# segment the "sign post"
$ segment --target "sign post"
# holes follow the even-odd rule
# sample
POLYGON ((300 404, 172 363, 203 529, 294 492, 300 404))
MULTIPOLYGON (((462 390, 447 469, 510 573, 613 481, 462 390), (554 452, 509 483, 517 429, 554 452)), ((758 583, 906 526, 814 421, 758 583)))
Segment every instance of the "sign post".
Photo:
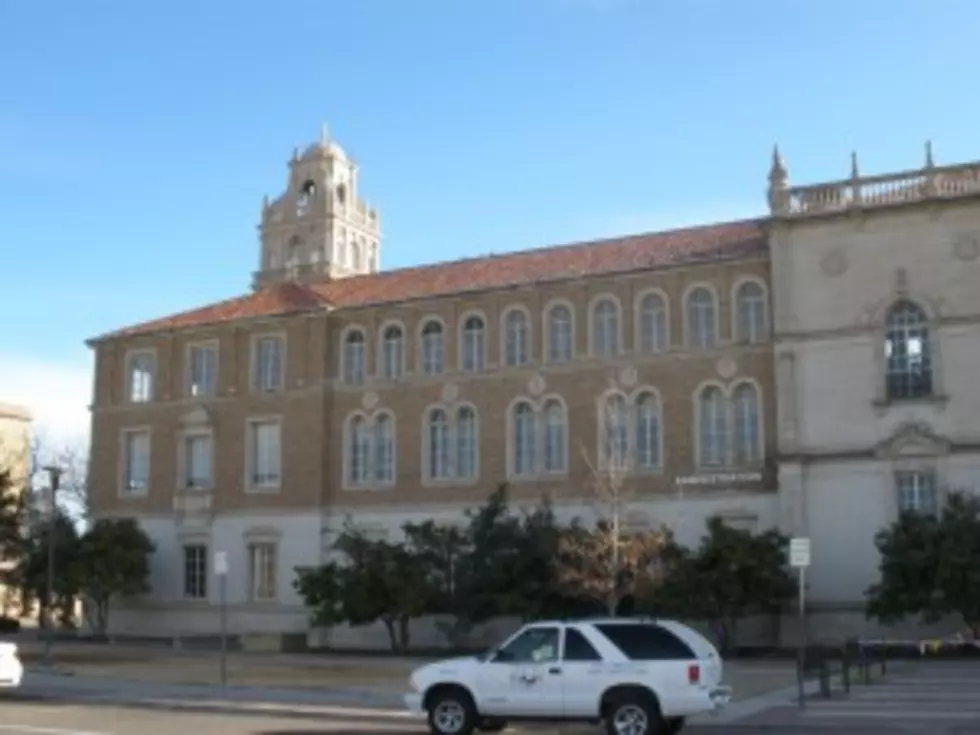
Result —
POLYGON ((221 651, 220 660, 220 682, 222 687, 227 686, 227 601, 226 588, 228 569, 228 562, 227 553, 223 551, 216 551, 214 559, 214 572, 219 584, 219 602, 221 651))
POLYGON ((798 582, 798 608, 800 631, 798 649, 797 676, 799 707, 805 708, 804 676, 805 650, 807 636, 805 612, 805 573, 811 562, 811 545, 809 537, 793 537, 790 542, 789 556, 790 566, 797 570, 798 582))

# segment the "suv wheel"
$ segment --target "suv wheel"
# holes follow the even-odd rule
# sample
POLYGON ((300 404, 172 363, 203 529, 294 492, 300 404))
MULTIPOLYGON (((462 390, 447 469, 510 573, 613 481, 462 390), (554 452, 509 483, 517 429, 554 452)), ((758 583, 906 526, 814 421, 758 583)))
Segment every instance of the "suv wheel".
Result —
POLYGON ((656 702, 649 697, 643 697, 635 695, 618 696, 610 704, 605 724, 607 735, 660 735, 665 732, 664 722, 661 716, 656 702))
POLYGON ((428 723, 430 731, 433 735, 472 735, 475 729, 477 719, 475 709, 469 697, 463 691, 448 689, 435 695, 428 706, 428 723))

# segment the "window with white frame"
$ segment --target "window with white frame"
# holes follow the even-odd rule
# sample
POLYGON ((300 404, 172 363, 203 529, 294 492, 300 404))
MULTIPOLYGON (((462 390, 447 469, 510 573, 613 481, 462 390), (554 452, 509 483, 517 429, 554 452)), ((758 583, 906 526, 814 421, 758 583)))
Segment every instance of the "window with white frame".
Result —
POLYGON ((505 365, 511 367, 523 366, 530 361, 530 339, 528 319, 526 313, 519 309, 511 309, 506 314, 504 322, 505 360, 505 365))
POLYGON ((183 598, 193 600, 203 600, 208 598, 208 547, 204 544, 187 544, 182 547, 183 559, 183 598))
POLYGON ((625 398, 619 394, 612 394, 605 397, 602 408, 600 429, 601 433, 601 464, 604 469, 613 470, 626 470, 629 466, 629 453, 630 445, 629 438, 630 428, 628 404, 625 398))
POLYGON ((183 487, 190 489, 206 489, 212 487, 212 435, 208 432, 186 433, 183 438, 183 487))
POLYGON ((930 396, 933 392, 933 364, 928 319, 924 311, 917 305, 909 301, 901 301, 892 306, 886 317, 885 357, 886 361, 886 394, 889 400, 915 399, 930 396))
POLYGON ((688 294, 686 307, 687 311, 687 343, 690 348, 706 349, 714 347, 717 342, 717 317, 715 300, 713 292, 705 287, 697 287, 688 294))
POLYGON ((564 405, 556 399, 548 399, 543 406, 544 444, 544 472, 567 472, 567 418, 564 405))
POLYGON ((757 464, 761 461, 762 455, 758 391, 752 384, 744 383, 735 388, 732 394, 731 405, 733 427, 732 438, 735 465, 757 464))
POLYGON ((573 334, 573 316, 569 306, 558 304, 551 307, 547 315, 548 323, 548 362, 553 363, 561 363, 568 362, 573 356, 574 339, 573 334))
POLYGON ((635 460, 636 468, 642 470, 651 470, 658 469, 662 466, 661 455, 661 411, 657 396, 649 391, 639 394, 635 402, 635 460))
POLYGON ((277 571, 278 563, 277 544, 273 542, 252 542, 247 545, 249 586, 249 600, 255 602, 266 602, 275 600, 277 596, 277 571))
POLYGON ((442 409, 433 409, 429 414, 427 424, 428 456, 428 477, 435 480, 448 479, 450 475, 450 427, 447 412, 442 409))
POLYGON ((592 317, 593 355, 600 357, 612 357, 618 355, 620 351, 619 338, 619 311, 617 305, 612 299, 604 298, 594 303, 592 317))
POLYGON ((385 484, 394 482, 395 449, 395 440, 394 421, 391 415, 383 413, 375 417, 374 432, 374 478, 377 483, 385 484))
POLYGON ((346 424, 345 450, 346 484, 353 487, 387 485, 394 483, 395 476, 396 446, 395 425, 394 418, 388 411, 377 413, 372 419, 360 414, 356 414, 349 418, 346 424))
POLYGON ((149 430, 132 430, 123 433, 123 491, 127 493, 139 494, 147 491, 149 483, 151 441, 149 430))
POLYGON ((898 506, 900 512, 911 512, 927 514, 936 514, 939 508, 937 478, 935 471, 931 470, 913 470, 895 472, 895 482, 898 495, 898 506))
POLYGON ((422 329, 421 336, 421 352, 422 372, 427 375, 437 375, 442 373, 444 369, 444 356, 445 348, 444 331, 441 323, 435 320, 429 320, 422 329))
POLYGON ((358 415, 350 420, 348 435, 349 447, 349 459, 348 464, 349 482, 353 485, 361 485, 369 483, 371 475, 370 470, 372 443, 372 432, 365 417, 358 415))
POLYGON ((254 341, 253 372, 253 388, 259 392, 272 392, 280 390, 283 386, 283 363, 284 351, 283 347, 284 339, 279 336, 264 336, 258 338, 254 341))
POLYGON ((343 378, 345 383, 352 385, 359 385, 364 384, 366 368, 366 340, 363 332, 358 329, 352 329, 345 336, 343 348, 343 378))
POLYGON ((768 337, 768 309, 765 289, 758 282, 750 281, 742 284, 738 287, 735 298, 736 308, 736 341, 743 343, 758 343, 765 342, 768 337))
POLYGON ((457 477, 461 479, 475 479, 477 475, 478 439, 476 413, 469 405, 458 408, 456 415, 456 461, 455 472, 457 477))
POLYGON ((217 391, 218 367, 218 350, 216 345, 210 344, 201 344, 188 346, 187 362, 187 395, 191 397, 210 397, 216 395, 217 391))
POLYGON ((478 372, 484 368, 485 360, 485 325, 483 319, 473 314, 464 321, 460 348, 461 352, 461 367, 464 372, 478 372))
POLYGON ((703 467, 717 467, 726 465, 730 443, 727 400, 723 390, 717 386, 709 386, 703 389, 698 399, 698 464, 703 467))
POLYGON ((396 325, 391 325, 386 328, 382 336, 382 358, 383 377, 388 380, 395 380, 401 378, 404 373, 405 355, 404 334, 402 328, 396 325))
POLYGON ((642 299, 639 306, 639 348, 642 353, 657 353, 665 351, 668 345, 669 331, 667 315, 667 305, 663 296, 657 293, 648 293, 642 299))
POLYGON ((513 474, 517 476, 531 475, 535 473, 536 443, 536 418, 533 406, 529 402, 523 401, 516 404, 512 409, 513 465, 513 474))
POLYGON ((281 423, 277 420, 256 420, 249 423, 249 481, 251 486, 256 488, 271 487, 279 487, 281 479, 281 423))
POLYGON ((154 390, 156 360, 154 352, 142 351, 130 354, 127 363, 127 393, 130 402, 135 403, 149 402, 153 400, 154 390))

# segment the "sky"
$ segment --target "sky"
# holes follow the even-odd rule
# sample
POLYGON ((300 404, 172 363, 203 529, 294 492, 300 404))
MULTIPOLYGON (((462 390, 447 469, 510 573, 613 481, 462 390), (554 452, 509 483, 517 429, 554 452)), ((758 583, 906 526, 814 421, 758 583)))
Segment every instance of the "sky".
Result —
POLYGON ((0 293, 0 402, 27 404, 48 436, 82 441, 87 432, 92 360, 83 340, 112 329, 246 292, 258 260, 257 224, 263 195, 279 195, 292 149, 315 140, 323 123, 361 166, 361 193, 383 217, 382 268, 763 214, 771 148, 778 141, 794 184, 847 177, 852 149, 867 173, 918 168, 930 138, 939 164, 980 159, 980 113, 975 52, 980 6, 975 0, 378 0, 315 1, 195 0, 0 0, 0 251, 5 275, 0 293))

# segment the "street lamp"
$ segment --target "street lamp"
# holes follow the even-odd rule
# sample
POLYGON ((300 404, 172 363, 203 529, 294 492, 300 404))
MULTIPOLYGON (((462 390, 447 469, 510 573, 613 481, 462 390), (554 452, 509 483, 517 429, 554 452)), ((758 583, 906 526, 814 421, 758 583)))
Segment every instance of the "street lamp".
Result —
POLYGON ((43 658, 47 666, 52 666, 52 647, 54 634, 53 619, 54 588, 55 578, 55 539, 57 516, 56 498, 59 487, 62 470, 58 466, 50 465, 43 468, 48 474, 49 478, 50 511, 47 544, 47 576, 46 580, 47 596, 46 604, 47 626, 45 637, 43 658))

